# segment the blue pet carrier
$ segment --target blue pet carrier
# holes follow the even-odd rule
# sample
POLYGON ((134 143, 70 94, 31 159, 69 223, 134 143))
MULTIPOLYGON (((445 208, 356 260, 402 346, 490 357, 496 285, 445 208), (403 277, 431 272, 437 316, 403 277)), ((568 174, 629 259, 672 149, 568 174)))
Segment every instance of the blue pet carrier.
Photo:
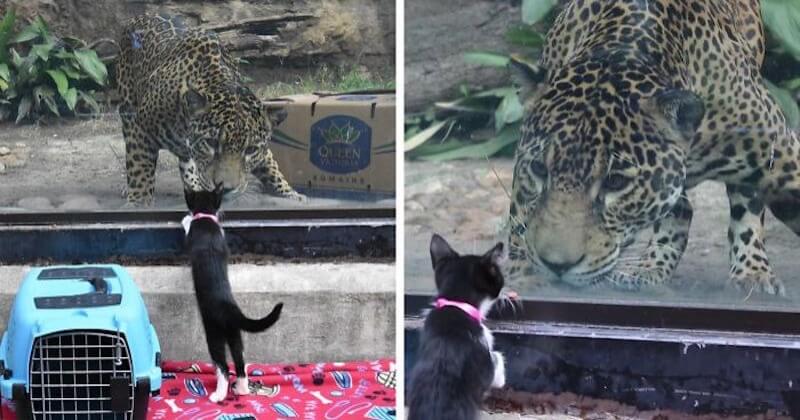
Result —
POLYGON ((14 300, 8 325, 0 343, 0 397, 14 401, 19 419, 145 419, 150 394, 158 394, 161 385, 160 346, 139 291, 126 271, 118 265, 84 265, 32 269, 25 278, 14 300))

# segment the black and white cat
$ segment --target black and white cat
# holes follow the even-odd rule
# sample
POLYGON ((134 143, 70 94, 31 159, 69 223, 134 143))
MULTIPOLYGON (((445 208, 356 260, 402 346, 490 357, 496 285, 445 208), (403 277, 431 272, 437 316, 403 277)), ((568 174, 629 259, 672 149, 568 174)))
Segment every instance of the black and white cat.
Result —
POLYGON ((499 243, 482 256, 457 254, 441 236, 433 235, 430 246, 430 251, 438 294, 434 307, 427 315, 421 335, 417 361, 410 375, 408 398, 408 420, 470 420, 477 419, 480 406, 489 388, 502 388, 505 384, 505 364, 503 354, 493 350, 493 337, 489 329, 483 324, 483 320, 500 295, 505 283, 497 262, 503 257, 503 244, 499 243))
POLYGON ((203 191, 199 192, 185 190, 184 195, 191 214, 184 219, 184 227, 186 231, 186 244, 191 260, 195 293, 205 332, 210 356, 217 368, 217 381, 216 390, 208 396, 211 402, 218 402, 227 398, 229 370, 225 355, 226 345, 230 348, 237 377, 233 392, 239 395, 249 395, 248 381, 243 358, 243 345, 241 331, 260 332, 270 327, 279 319, 283 305, 279 302, 266 317, 256 320, 248 318, 243 314, 234 299, 228 277, 227 263, 229 252, 217 214, 221 204, 223 195, 221 184, 214 192, 203 191))

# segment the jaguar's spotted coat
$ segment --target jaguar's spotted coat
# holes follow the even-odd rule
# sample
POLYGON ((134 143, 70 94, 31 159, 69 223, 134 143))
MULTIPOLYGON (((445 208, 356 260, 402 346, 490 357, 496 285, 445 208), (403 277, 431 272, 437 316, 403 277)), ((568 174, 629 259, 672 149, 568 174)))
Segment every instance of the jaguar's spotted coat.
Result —
POLYGON ((764 246, 763 225, 765 207, 800 235, 800 145, 797 133, 788 130, 782 112, 768 92, 759 73, 764 56, 764 35, 758 0, 573 0, 565 7, 550 30, 540 63, 533 66, 514 61, 527 110, 516 155, 510 216, 511 287, 524 288, 523 281, 560 281, 579 286, 608 282, 635 289, 669 280, 686 247, 693 210, 685 192, 706 179, 725 182, 730 202, 730 279, 737 287, 783 295, 785 286, 773 275, 764 246), (651 229, 654 236, 632 270, 626 270, 619 255, 641 230, 651 229))
POLYGON ((127 200, 129 205, 152 205, 159 149, 165 149, 178 156, 181 175, 185 186, 193 190, 212 190, 221 182, 228 193, 241 193, 247 188, 249 174, 254 174, 266 188, 279 195, 302 200, 303 196, 297 193, 284 178, 268 146, 273 127, 283 119, 285 111, 266 108, 244 84, 234 60, 228 55, 215 34, 185 27, 179 19, 167 16, 142 16, 132 20, 123 30, 119 39, 120 53, 116 69, 118 87, 121 98, 120 113, 126 146, 127 200))

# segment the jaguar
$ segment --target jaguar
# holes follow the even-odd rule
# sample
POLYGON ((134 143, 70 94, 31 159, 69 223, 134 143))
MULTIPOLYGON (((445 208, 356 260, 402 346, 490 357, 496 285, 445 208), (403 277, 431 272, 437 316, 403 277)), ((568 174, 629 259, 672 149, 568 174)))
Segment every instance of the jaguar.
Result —
POLYGON ((148 206, 153 204, 156 167, 159 151, 164 149, 178 157, 181 177, 185 187, 193 191, 212 191, 220 184, 228 197, 235 197, 246 191, 251 173, 260 181, 265 190, 273 194, 302 201, 306 198, 294 190, 283 175, 269 147, 269 143, 273 130, 286 116, 285 110, 265 106, 244 83, 236 61, 227 51, 216 34, 187 26, 180 17, 164 15, 144 15, 132 19, 123 29, 118 39, 119 54, 116 66, 117 84, 120 101, 119 111, 126 151, 127 206, 148 206))
POLYGON ((563 6, 547 34, 541 57, 533 63, 516 55, 510 65, 524 107, 522 129, 515 156, 508 223, 510 248, 509 283, 514 289, 556 282, 578 287, 606 284, 631 291, 669 282, 686 248, 693 211, 686 192, 706 180, 724 182, 730 206, 728 234, 731 284, 742 289, 770 294, 785 294, 785 286, 772 270, 765 247, 764 224, 766 209, 795 233, 800 235, 800 142, 759 74, 765 53, 765 36, 758 0, 574 0, 563 6), (637 238, 650 237, 632 256, 626 255, 637 238))

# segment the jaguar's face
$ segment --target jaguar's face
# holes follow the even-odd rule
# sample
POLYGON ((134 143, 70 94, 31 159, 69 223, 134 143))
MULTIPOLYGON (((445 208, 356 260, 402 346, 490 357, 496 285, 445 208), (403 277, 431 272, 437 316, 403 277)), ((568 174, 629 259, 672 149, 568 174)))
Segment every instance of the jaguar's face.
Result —
POLYGON ((542 94, 528 110, 517 152, 514 174, 512 200, 509 219, 511 256, 530 265, 530 272, 545 280, 583 286, 598 283, 618 265, 621 250, 632 241, 637 232, 651 226, 670 212, 682 194, 685 178, 685 150, 689 141, 670 121, 673 103, 655 105, 658 99, 607 94, 603 89, 584 87, 576 98, 575 90, 561 83, 555 83, 543 89, 542 94))
POLYGON ((190 189, 211 191, 218 185, 222 185, 226 196, 235 196, 246 191, 250 174, 255 168, 263 165, 268 151, 268 143, 272 135, 273 127, 281 122, 286 113, 282 110, 269 109, 256 98, 247 88, 238 87, 218 92, 213 92, 202 95, 189 94, 187 98, 191 112, 186 143, 189 153, 189 158, 184 169, 184 181, 190 189))

